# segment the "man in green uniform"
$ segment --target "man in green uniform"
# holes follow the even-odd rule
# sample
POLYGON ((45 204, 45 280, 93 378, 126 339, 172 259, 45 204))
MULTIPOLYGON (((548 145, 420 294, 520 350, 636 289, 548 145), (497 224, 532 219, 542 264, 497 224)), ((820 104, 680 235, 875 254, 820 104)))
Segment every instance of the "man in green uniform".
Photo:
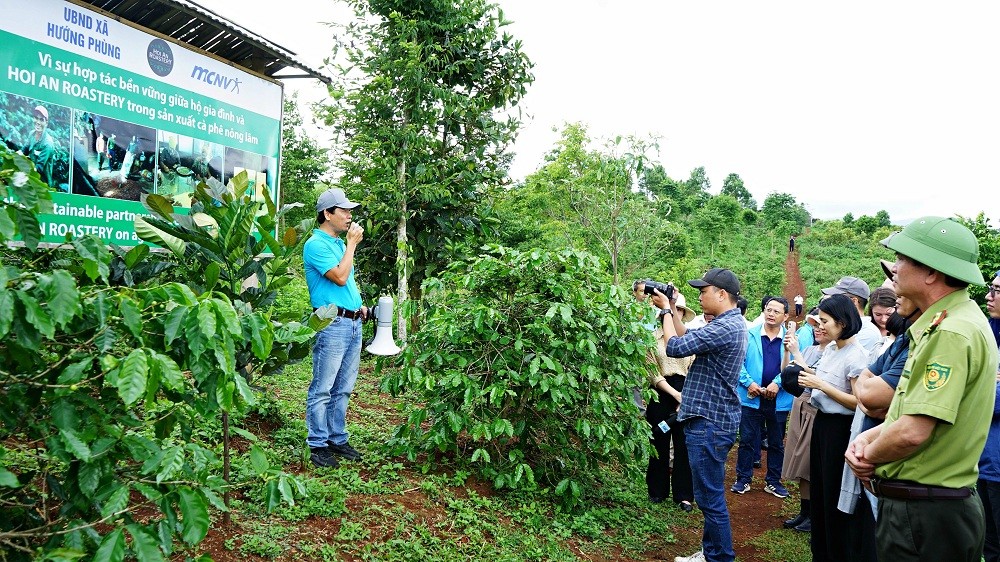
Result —
POLYGON ((892 268, 895 291, 926 312, 909 328, 910 344, 909 356, 884 424, 863 433, 850 444, 845 456, 854 472, 879 499, 877 531, 878 555, 882 560, 981 561, 984 540, 984 509, 975 489, 978 465, 992 418, 998 350, 985 318, 977 304, 968 297, 968 284, 985 285, 978 264, 978 242, 970 230, 949 218, 923 217, 881 242, 898 256, 892 268))

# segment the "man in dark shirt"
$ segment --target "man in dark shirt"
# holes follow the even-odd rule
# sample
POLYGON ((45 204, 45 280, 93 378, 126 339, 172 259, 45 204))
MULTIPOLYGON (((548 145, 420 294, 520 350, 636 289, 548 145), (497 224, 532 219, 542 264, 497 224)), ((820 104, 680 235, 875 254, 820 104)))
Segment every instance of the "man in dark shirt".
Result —
POLYGON ((733 561, 735 557, 724 487, 726 458, 734 443, 739 426, 741 406, 736 386, 747 348, 746 324, 736 305, 741 285, 736 275, 728 269, 713 268, 700 279, 690 280, 688 284, 700 290, 698 299, 704 313, 714 315, 714 319, 701 328, 686 330, 675 308, 677 290, 671 300, 657 290, 653 296, 654 304, 665 311, 662 320, 667 355, 671 357, 697 356, 687 375, 678 416, 685 433, 693 479, 694 497, 704 515, 703 550, 688 557, 677 557, 674 562, 719 561, 733 561))

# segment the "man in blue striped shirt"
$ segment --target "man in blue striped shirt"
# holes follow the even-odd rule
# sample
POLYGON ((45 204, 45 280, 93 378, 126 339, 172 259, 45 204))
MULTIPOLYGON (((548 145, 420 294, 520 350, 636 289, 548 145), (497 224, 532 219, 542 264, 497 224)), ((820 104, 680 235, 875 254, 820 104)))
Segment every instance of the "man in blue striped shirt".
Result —
POLYGON ((734 443, 740 420, 741 405, 736 386, 747 348, 746 323, 737 306, 741 284, 736 275, 728 269, 712 268, 700 279, 690 280, 688 284, 700 290, 698 299, 704 313, 714 315, 714 319, 702 328, 686 330, 674 308, 677 291, 672 300, 656 290, 653 303, 664 311, 662 321, 667 355, 671 357, 697 356, 688 374, 682 396, 678 420, 683 422, 693 480, 695 500, 704 515, 703 550, 688 557, 677 557, 674 562, 735 561, 730 522, 724 487, 726 458, 734 443))

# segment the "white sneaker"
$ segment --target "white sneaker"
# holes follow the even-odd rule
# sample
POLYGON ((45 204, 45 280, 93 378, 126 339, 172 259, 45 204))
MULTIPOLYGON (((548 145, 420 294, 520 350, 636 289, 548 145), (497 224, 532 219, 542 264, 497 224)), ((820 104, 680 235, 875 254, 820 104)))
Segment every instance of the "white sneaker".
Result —
POLYGON ((687 557, 675 557, 674 562, 705 562, 706 560, 702 551, 699 551, 687 557))

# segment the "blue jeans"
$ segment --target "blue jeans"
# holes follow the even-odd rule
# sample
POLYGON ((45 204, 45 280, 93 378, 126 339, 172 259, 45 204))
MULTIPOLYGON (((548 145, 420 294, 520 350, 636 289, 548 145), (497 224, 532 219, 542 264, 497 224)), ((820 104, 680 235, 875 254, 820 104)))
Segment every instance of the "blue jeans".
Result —
POLYGON ((762 434, 761 429, 764 428, 767 433, 767 467, 765 482, 771 484, 779 484, 783 461, 785 431, 788 411, 775 411, 775 401, 762 399, 760 409, 743 406, 741 411, 740 434, 736 468, 737 482, 751 483, 752 479, 753 462, 758 456, 761 448, 762 434))
POLYGON ((317 333, 313 348, 313 377, 307 394, 306 409, 307 443, 312 449, 326 447, 329 441, 339 444, 347 443, 349 435, 346 429, 346 413, 350 396, 357 380, 362 336, 362 321, 337 316, 325 329, 317 333))
POLYGON ((685 420, 684 426, 689 462, 691 468, 694 497, 704 516, 704 526, 702 543, 704 556, 710 562, 723 561, 727 562, 735 560, 729 516, 725 495, 725 464, 726 458, 735 441, 735 434, 723 431, 715 424, 702 417, 696 417, 685 420))

